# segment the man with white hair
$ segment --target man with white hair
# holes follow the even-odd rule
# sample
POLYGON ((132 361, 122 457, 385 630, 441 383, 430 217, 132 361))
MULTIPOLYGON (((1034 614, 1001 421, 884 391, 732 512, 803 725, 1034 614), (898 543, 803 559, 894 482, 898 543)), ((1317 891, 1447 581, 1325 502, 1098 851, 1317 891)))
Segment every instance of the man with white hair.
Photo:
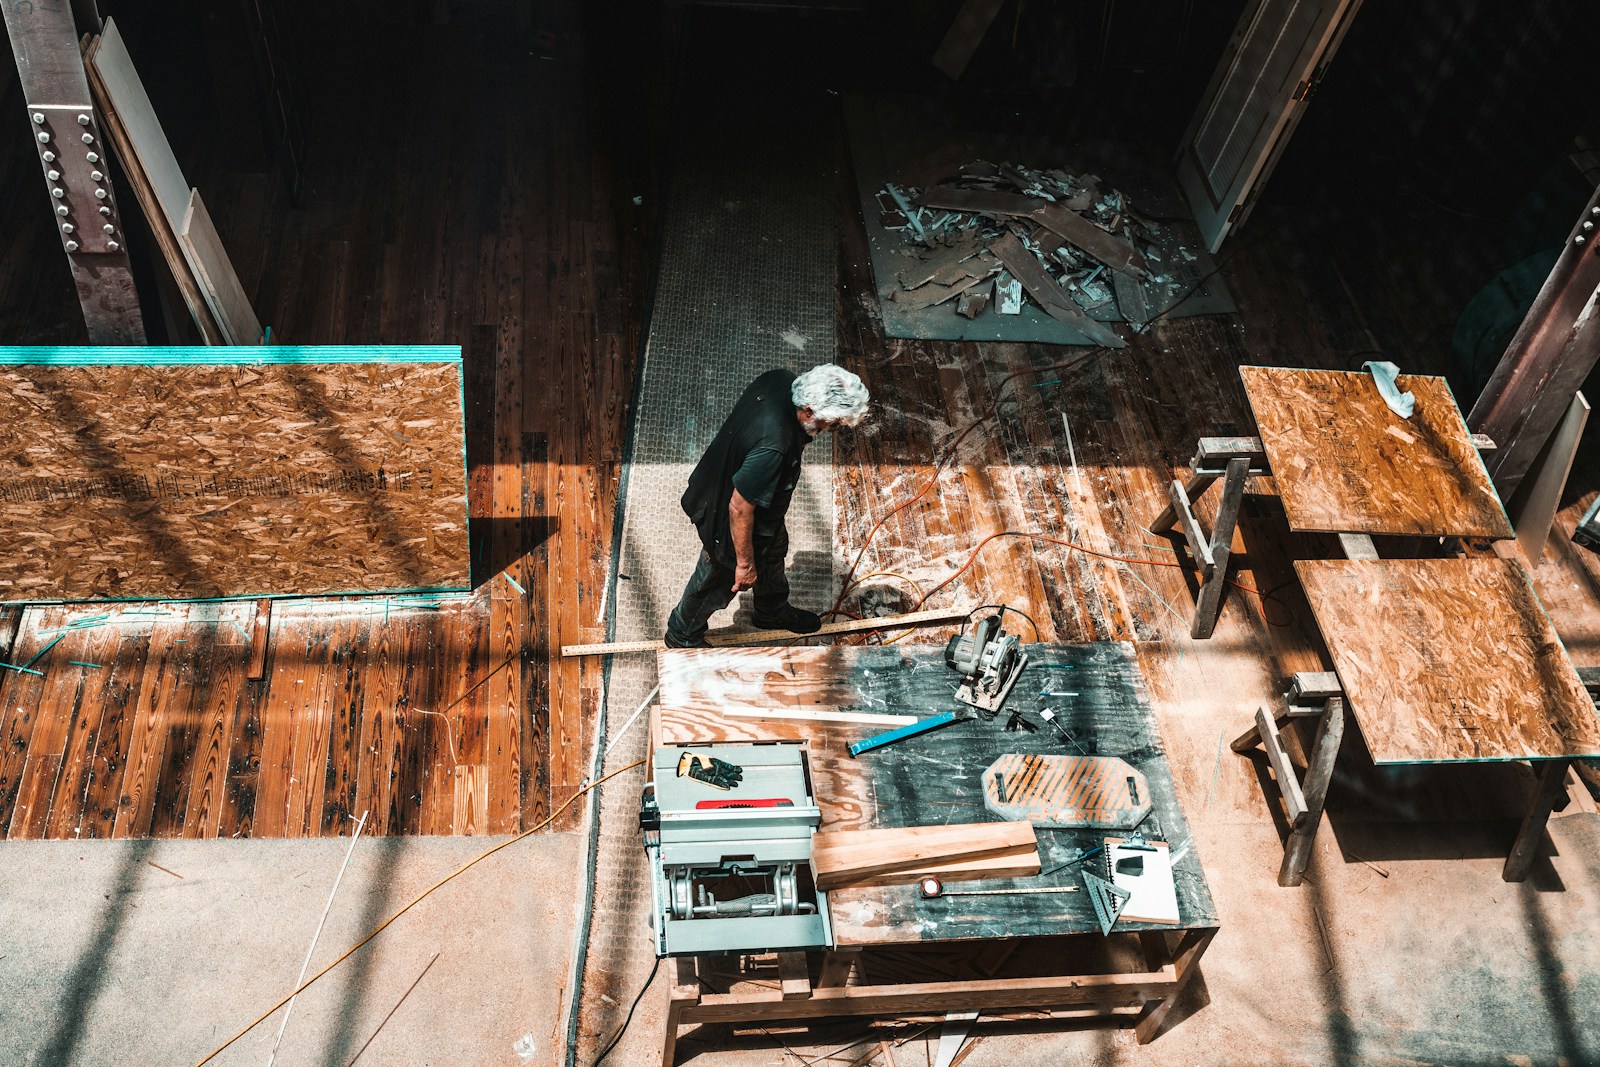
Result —
POLYGON ((761 374, 744 392, 694 470, 680 503, 698 529, 703 548, 697 565, 666 627, 665 642, 668 647, 703 647, 709 618, 744 590, 754 589, 754 623, 760 628, 812 634, 822 625, 819 614, 791 606, 785 564, 789 543, 784 519, 799 476, 802 451, 815 435, 842 426, 856 426, 865 416, 869 395, 859 376, 827 363, 798 376, 782 368, 761 374))

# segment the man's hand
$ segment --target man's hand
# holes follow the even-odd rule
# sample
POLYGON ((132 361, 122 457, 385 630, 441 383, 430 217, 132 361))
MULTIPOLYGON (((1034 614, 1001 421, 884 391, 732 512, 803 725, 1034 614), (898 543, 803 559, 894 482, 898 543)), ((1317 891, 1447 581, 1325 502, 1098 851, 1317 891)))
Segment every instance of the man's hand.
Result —
POLYGON ((736 564, 732 589, 735 594, 753 588, 757 581, 757 570, 753 563, 740 562, 736 564))

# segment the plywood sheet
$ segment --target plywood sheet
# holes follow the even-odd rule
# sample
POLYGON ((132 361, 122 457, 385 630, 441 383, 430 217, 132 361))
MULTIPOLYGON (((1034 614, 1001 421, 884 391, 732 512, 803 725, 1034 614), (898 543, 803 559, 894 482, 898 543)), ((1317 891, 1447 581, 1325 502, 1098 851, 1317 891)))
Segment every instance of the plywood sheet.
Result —
POLYGON ((1363 560, 1296 561, 1296 568, 1352 708, 1375 761, 1381 764, 1535 759, 1600 755, 1600 724, 1591 701, 1518 561, 1497 559, 1363 560))
POLYGON ((139 165, 146 174, 171 231, 176 234, 181 231, 190 189, 148 97, 114 20, 107 18, 91 62, 125 130, 139 165))
POLYGON ((440 348, 92 348, 0 349, 0 529, 9 550, 0 559, 0 600, 169 599, 465 588, 469 586, 460 349, 440 348))
POLYGON ((1305 531, 1510 538, 1513 531, 1444 378, 1401 374, 1397 385, 1416 396, 1413 417, 1403 419, 1387 407, 1368 373, 1246 366, 1239 370, 1291 527, 1305 531))
POLYGON ((262 327, 239 280, 217 230, 197 190, 191 192, 178 237, 180 245, 216 321, 228 343, 234 345, 254 345, 262 341, 262 327))

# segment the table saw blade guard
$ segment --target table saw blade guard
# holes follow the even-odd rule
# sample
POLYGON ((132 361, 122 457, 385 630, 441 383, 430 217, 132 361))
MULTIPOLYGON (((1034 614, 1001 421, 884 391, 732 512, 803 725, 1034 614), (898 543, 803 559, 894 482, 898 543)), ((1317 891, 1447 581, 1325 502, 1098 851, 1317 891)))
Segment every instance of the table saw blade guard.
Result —
POLYGON ((815 888, 811 865, 811 838, 820 821, 803 746, 788 744, 754 744, 659 748, 652 755, 652 782, 645 787, 641 816, 653 894, 652 921, 658 957, 768 951, 832 946, 826 895, 815 888), (677 776, 680 760, 685 751, 719 759, 743 768, 743 777, 735 789, 725 791, 693 778, 677 776), (732 807, 741 800, 786 803, 775 806, 732 807))

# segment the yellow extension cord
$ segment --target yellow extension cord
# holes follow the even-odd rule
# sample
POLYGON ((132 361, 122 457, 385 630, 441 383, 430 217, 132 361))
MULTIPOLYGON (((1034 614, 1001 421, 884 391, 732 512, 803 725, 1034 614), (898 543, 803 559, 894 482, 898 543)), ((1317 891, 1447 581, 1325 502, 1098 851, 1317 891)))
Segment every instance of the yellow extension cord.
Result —
POLYGON ((640 759, 605 775, 576 792, 540 823, 508 840, 487 850, 440 880, 390 916, 368 934, 320 971, 310 977, 197 1063, 195 1067, 203 1067, 270 1016, 377 936, 393 922, 442 886, 493 854, 532 835, 550 824, 578 799, 604 782, 643 764, 646 760, 640 759))

